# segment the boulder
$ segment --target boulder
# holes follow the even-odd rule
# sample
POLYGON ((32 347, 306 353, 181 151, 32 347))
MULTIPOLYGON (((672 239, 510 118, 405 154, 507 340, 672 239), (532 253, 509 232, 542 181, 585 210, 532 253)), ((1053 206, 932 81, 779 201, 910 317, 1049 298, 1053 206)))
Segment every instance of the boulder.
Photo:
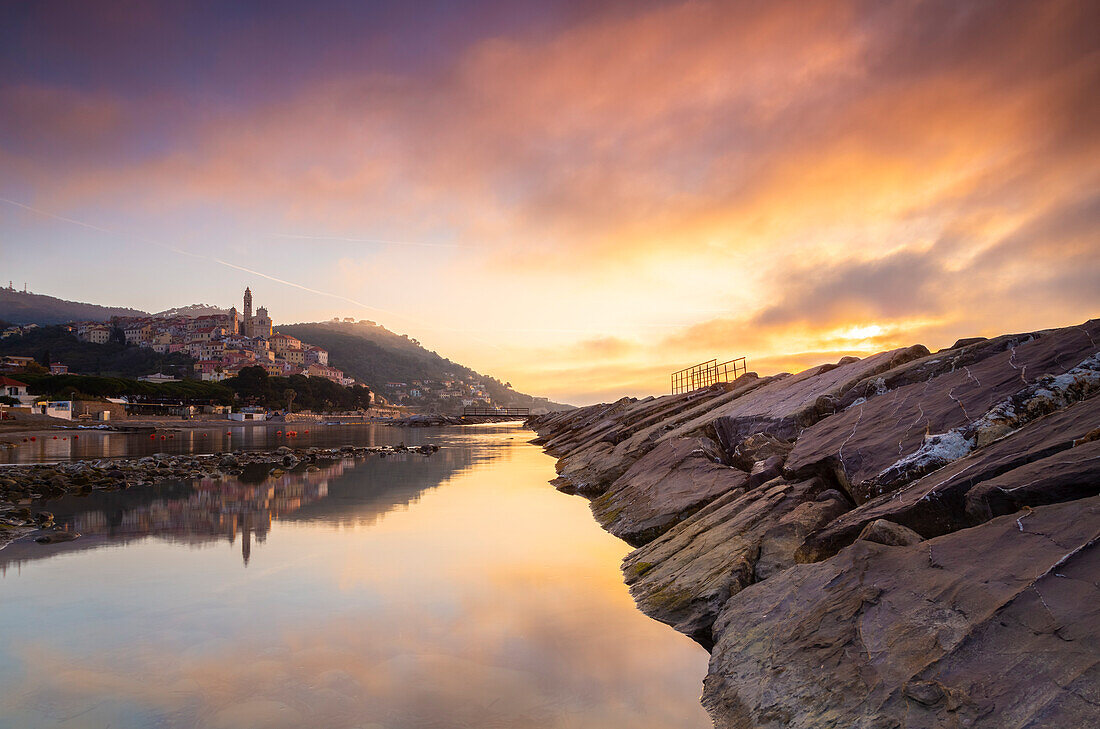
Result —
POLYGON ((796 557, 807 535, 836 518, 851 508, 850 504, 839 491, 828 489, 818 494, 815 500, 801 503, 788 513, 780 517, 774 525, 768 528, 761 539, 759 552, 754 568, 755 581, 762 581, 796 564, 796 557))
POLYGON ((595 498, 593 509, 602 524, 640 547, 624 559, 624 576, 641 609, 713 650, 704 700, 718 727, 812 727, 1084 726, 1098 724, 1100 661, 1097 656, 1100 493, 1100 320, 1078 326, 960 342, 933 355, 920 345, 767 378, 752 376, 694 393, 611 403, 531 420, 558 463, 560 488, 595 498))
POLYGON ((791 376, 775 379, 730 403, 724 412, 715 413, 713 425, 719 441, 727 451, 732 453, 749 435, 764 434, 782 440, 791 440, 799 436, 801 431, 833 413, 843 394, 862 380, 928 354, 928 349, 920 345, 879 353, 858 361, 846 360, 844 364, 822 365, 791 376))
POLYGON ((764 460, 756 462, 753 466, 749 475, 748 484, 748 488, 755 488, 780 476, 782 472, 783 457, 779 455, 773 455, 764 460))
MULTIPOLYGON (((711 625, 726 600, 755 581, 756 564, 772 527, 801 504, 812 502, 825 488, 820 480, 790 483, 779 480, 750 491, 731 490, 674 527, 665 534, 627 556, 622 567, 631 592, 643 612, 676 628, 706 647, 712 645, 711 625)), ((771 537, 778 540, 784 537, 773 532, 771 537)))
POLYGON ((662 443, 637 461, 600 496, 592 501, 593 514, 606 529, 634 546, 644 545, 719 496, 735 489, 743 490, 748 482, 748 473, 723 464, 722 453, 714 442, 704 438, 685 438, 662 443))
POLYGON ((963 445, 956 436, 928 442, 926 436, 944 434, 970 424, 1044 376, 1057 377, 1070 371, 1096 352, 1095 341, 1100 340, 1100 321, 1091 321, 1081 326, 1000 338, 971 345, 960 350, 928 356, 856 385, 841 399, 842 406, 853 393, 863 392, 842 411, 803 430, 784 467, 792 476, 827 475, 845 488, 857 503, 863 503, 925 474, 976 447, 976 442, 963 445), (908 470, 886 483, 874 481, 875 477, 893 467, 902 473, 901 466, 908 470))
POLYGON ((918 533, 899 524, 883 519, 876 519, 865 526, 856 539, 867 541, 888 546, 906 546, 919 543, 924 540, 918 533))
POLYGON ((1100 667, 1100 548, 1100 496, 1080 501, 1037 508, 1021 523, 1015 514, 910 546, 888 546, 860 540, 824 562, 798 565, 735 594, 726 602, 714 626, 716 640, 702 700, 720 728, 769 726, 797 728, 966 727, 996 729, 1003 727, 1079 727, 1100 725, 1100 702, 1096 698, 1100 667))
POLYGON ((894 492, 868 501, 809 536, 799 554, 800 561, 816 561, 832 555, 854 540, 867 525, 880 518, 905 526, 928 538, 977 524, 996 515, 1014 511, 1022 506, 1056 502, 1096 493, 1100 480, 1094 475, 1095 463, 1089 460, 1097 446, 1087 443, 1073 449, 1073 443, 1100 419, 1100 397, 1094 397, 1032 422, 1025 427, 894 492), (1007 495, 1016 494, 1012 503, 992 504, 997 499, 1005 501, 1007 495), (969 492, 985 482, 992 482, 970 498, 969 492), (1060 455, 1072 448, 1075 453, 1060 455))
MULTIPOLYGON (((633 463, 650 451, 670 427, 699 416, 756 384, 755 377, 744 376, 739 387, 731 391, 718 387, 667 397, 617 403, 612 406, 596 406, 580 409, 569 418, 559 420, 559 427, 565 430, 547 443, 548 452, 562 454, 556 466, 561 479, 559 489, 569 493, 598 496, 627 471, 633 463)), ((685 438, 699 433, 684 433, 685 438)))
POLYGON ((794 446, 792 442, 781 440, 773 436, 762 433, 755 433, 744 439, 733 451, 730 458, 731 464, 746 470, 751 470, 757 462, 766 460, 772 457, 779 457, 781 464, 794 446))

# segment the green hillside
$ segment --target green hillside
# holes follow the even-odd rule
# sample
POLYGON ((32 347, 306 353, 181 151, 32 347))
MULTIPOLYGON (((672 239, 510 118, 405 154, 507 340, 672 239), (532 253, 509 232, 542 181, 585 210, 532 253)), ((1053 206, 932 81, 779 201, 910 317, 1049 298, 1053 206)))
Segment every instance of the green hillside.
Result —
MULTIPOLYGON (((447 413, 461 407, 462 399, 471 399, 471 393, 458 397, 443 397, 444 382, 453 381, 470 390, 477 383, 496 406, 566 409, 570 407, 514 391, 508 384, 480 373, 423 348, 417 340, 395 333, 372 322, 329 322, 282 325, 277 330, 328 350, 332 364, 389 401, 447 413), (406 388, 387 387, 387 383, 408 383, 406 388), (415 387, 423 393, 414 397, 410 391, 415 387)), ((57 324, 79 321, 106 321, 112 316, 149 316, 135 309, 104 307, 0 288, 0 321, 16 324, 39 324, 42 329, 0 339, 0 354, 31 356, 41 361, 61 361, 74 373, 118 377, 135 377, 159 372, 186 376, 194 360, 182 354, 157 354, 150 349, 124 345, 116 341, 101 345, 80 341, 57 324)), ((206 305, 191 305, 177 313, 196 313, 211 308, 206 305)))
POLYGON ((3 288, 0 292, 0 319, 15 324, 37 324, 41 325, 60 324, 76 321, 105 321, 114 316, 147 316, 147 312, 126 308, 108 307, 64 300, 49 296, 29 293, 3 288))
MULTIPOLYGON (((530 395, 514 391, 507 384, 452 361, 422 347, 417 340, 393 332, 374 323, 320 322, 277 326, 276 330, 328 350, 331 364, 370 387, 375 392, 387 397, 387 383, 396 382, 460 380, 472 379, 482 383, 496 405, 517 407, 547 407, 552 410, 567 408, 571 406, 537 400, 530 395)), ((414 403, 428 406, 434 403, 414 403)))

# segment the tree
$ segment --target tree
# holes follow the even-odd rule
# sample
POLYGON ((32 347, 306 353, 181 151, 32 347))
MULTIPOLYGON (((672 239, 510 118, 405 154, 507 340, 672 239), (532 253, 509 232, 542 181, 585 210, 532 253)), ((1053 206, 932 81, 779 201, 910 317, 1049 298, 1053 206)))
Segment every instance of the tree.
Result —
POLYGON ((287 411, 292 413, 292 404, 297 394, 295 390, 290 388, 284 389, 284 395, 286 399, 287 403, 287 411))
POLYGON ((242 398, 257 399, 262 402, 267 398, 269 387, 269 375, 263 367, 257 366, 249 366, 241 369, 231 386, 242 398))

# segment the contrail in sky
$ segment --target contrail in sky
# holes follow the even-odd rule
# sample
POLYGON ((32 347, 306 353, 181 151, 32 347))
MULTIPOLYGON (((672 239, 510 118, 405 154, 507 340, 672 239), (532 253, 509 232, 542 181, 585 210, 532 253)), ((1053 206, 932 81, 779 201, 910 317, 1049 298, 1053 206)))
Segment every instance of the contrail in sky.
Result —
POLYGON ((276 233, 273 237, 289 239, 314 240, 324 240, 354 242, 362 242, 395 245, 426 247, 451 248, 459 248, 466 247, 459 244, 451 243, 442 243, 401 241, 382 239, 336 236, 301 235, 293 234, 286 234, 276 233))
POLYGON ((341 300, 363 308, 405 318, 395 312, 371 306, 359 301, 333 293, 315 289, 293 282, 282 279, 220 259, 206 255, 183 250, 169 244, 137 234, 104 228, 82 221, 62 216, 6 198, 0 198, 0 201, 47 217, 111 235, 127 236, 162 248, 183 256, 214 262, 223 266, 255 275, 288 286, 316 294, 341 300))
MULTIPOLYGON (((404 321, 418 330, 433 331, 451 331, 447 328, 428 325, 397 312, 369 305, 348 297, 316 289, 254 270, 217 258, 184 250, 163 242, 130 232, 107 229, 82 221, 62 216, 6 198, 0 198, 0 202, 6 203, 44 216, 110 235, 125 236, 151 244, 180 255, 213 262, 226 267, 255 275, 274 282, 315 294, 343 301, 368 310, 382 313, 404 321)), ((493 349, 503 349, 498 344, 470 335, 470 339, 493 349)), ((280 236, 284 237, 303 237, 301 236, 280 236)), ((437 244, 444 247, 449 244, 437 244)))
POLYGON ((88 223, 47 212, 16 201, 5 198, 0 198, 0 201, 15 206, 55 219, 73 224, 97 231, 114 235, 119 234, 114 231, 105 229, 88 223))

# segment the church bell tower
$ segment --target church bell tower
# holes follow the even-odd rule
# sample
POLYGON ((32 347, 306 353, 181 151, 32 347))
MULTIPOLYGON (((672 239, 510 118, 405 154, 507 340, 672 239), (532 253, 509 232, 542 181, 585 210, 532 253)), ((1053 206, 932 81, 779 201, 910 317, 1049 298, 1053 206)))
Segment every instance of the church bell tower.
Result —
POLYGON ((245 336, 252 336, 252 295, 250 288, 246 287, 244 294, 244 308, 242 326, 245 336))

